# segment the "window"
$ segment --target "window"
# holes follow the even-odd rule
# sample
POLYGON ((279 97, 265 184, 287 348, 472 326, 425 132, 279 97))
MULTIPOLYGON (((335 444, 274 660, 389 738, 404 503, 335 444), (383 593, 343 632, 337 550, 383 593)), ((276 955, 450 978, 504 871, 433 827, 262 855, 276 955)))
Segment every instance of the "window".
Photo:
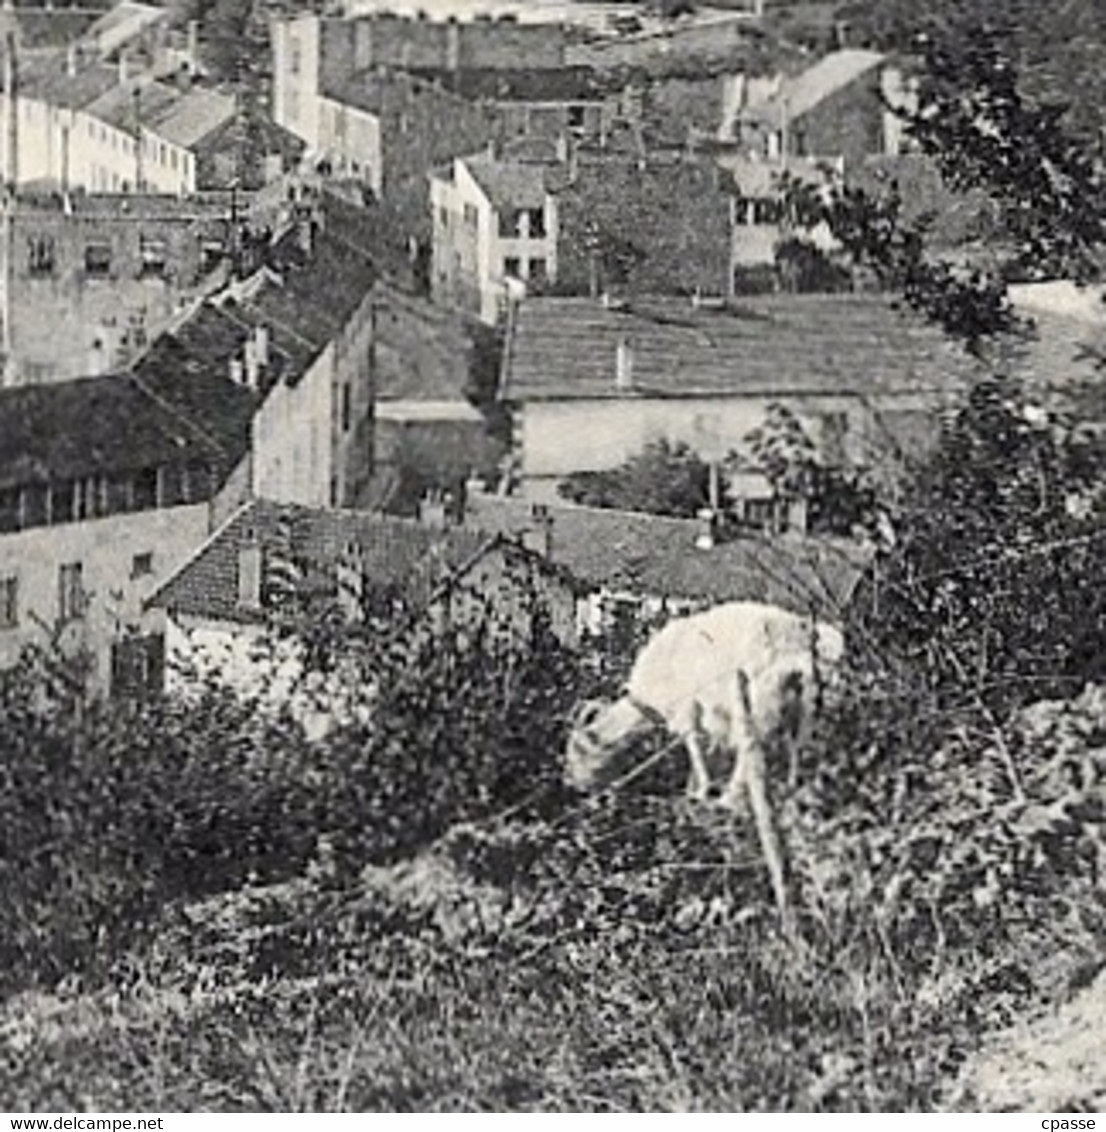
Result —
POLYGON ((846 444, 848 429, 848 417, 844 411, 834 411, 821 414, 822 459, 831 467, 840 467, 847 463, 846 444))
POLYGON ((531 259, 529 265, 529 281, 533 284, 541 284, 546 282, 548 278, 547 273, 547 263, 545 259, 540 257, 531 259))
POLYGON ((176 149, 170 149, 169 153, 170 163, 170 168, 175 171, 178 167, 178 155, 176 149))
POLYGON ((133 488, 133 504, 135 510, 144 510, 151 509, 157 506, 157 497, 158 475, 156 468, 146 468, 135 474, 133 488))
POLYGON ((20 505, 20 492, 18 488, 0 489, 0 533, 16 531, 20 529, 21 522, 20 505))
POLYGON ((166 147, 164 143, 160 143, 158 147, 158 161, 163 167, 166 163, 166 147))
POLYGON ((59 569, 59 619, 64 622, 82 617, 86 609, 86 596, 83 585, 83 567, 81 562, 61 565, 59 569))
POLYGON ((159 239, 150 239, 140 236, 140 257, 139 278, 152 277, 162 277, 166 274, 167 258, 167 248, 165 242, 159 239))
POLYGON ((471 228, 477 228, 479 223, 479 215, 477 207, 472 204, 466 203, 463 208, 464 223, 471 228))
POLYGON ((111 273, 111 246, 103 243, 92 243, 86 245, 84 255, 85 274, 90 277, 105 278, 111 273))
POLYGON ((132 560, 131 577, 136 578, 147 576, 153 573, 153 552, 144 552, 133 556, 132 560))
POLYGON ((776 511, 776 502, 774 498, 757 498, 744 501, 744 520, 748 525, 761 529, 769 530, 773 527, 776 511))
POLYGON ((500 238, 514 238, 522 235, 522 212, 518 210, 504 209, 498 213, 498 230, 500 238))
POLYGON ((55 264, 55 246, 53 236, 40 236, 28 239, 28 273, 33 276, 48 276, 54 274, 55 264))
POLYGON ((0 578, 0 629, 12 628, 18 626, 18 578, 14 576, 0 578))
POLYGON ((113 642, 111 649, 111 676, 110 691, 113 696, 137 697, 160 692, 164 689, 165 669, 165 640, 162 634, 128 636, 113 642))
POLYGON ((289 64, 289 72, 292 76, 300 74, 302 63, 302 48, 298 39, 292 39, 290 43, 289 64))
POLYGON ((504 274, 509 277, 518 279, 521 278, 521 266, 519 257, 507 257, 504 261, 504 274))
POLYGON ((205 274, 214 270, 222 261, 225 255, 225 246, 220 240, 204 239, 201 244, 201 271, 205 274))
POLYGON ((569 129, 578 130, 583 128, 585 124, 585 107, 580 105, 570 105, 567 110, 567 124, 569 129))
POLYGON ((49 488, 44 484, 32 484, 25 487, 23 493, 23 524, 24 528, 48 525, 50 521, 51 510, 49 488))
POLYGON ((351 387, 348 382, 342 386, 341 399, 341 426, 343 432, 348 432, 351 426, 352 408, 351 387))
POLYGON ((448 228, 449 226, 449 210, 444 206, 440 206, 439 211, 439 222, 441 227, 448 228))
POLYGON ((770 198, 766 199, 754 199, 753 204, 753 223, 757 225, 774 225, 780 222, 782 214, 782 203, 778 200, 770 198))
POLYGON ((532 238, 544 238, 546 234, 544 209, 530 209, 528 212, 529 236, 532 238))

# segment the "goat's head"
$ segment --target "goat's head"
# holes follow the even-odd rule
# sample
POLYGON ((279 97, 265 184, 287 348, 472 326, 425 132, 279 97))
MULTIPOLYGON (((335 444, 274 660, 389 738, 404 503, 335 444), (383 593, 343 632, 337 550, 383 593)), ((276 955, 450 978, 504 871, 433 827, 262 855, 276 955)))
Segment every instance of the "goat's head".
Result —
POLYGON ((566 749, 565 770, 565 782, 576 789, 585 790, 594 786, 615 758, 629 746, 634 738, 653 726, 645 714, 625 696, 619 701, 587 700, 580 705, 573 718, 566 749))

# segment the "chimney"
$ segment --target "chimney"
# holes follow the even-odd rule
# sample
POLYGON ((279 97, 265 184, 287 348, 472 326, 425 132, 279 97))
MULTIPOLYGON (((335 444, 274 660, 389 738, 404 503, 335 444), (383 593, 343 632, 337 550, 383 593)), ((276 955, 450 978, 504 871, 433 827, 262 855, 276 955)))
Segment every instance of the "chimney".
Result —
POLYGON ((257 389, 259 385, 259 365, 257 351, 256 338, 252 335, 244 342, 243 357, 243 366, 246 384, 252 389, 257 389))
POLYGON ((129 74, 129 63, 127 53, 121 49, 118 58, 118 81, 120 85, 124 85, 128 82, 129 74))
POLYGON ((269 327, 265 324, 259 324, 254 330, 254 340, 258 367, 263 369, 269 365, 269 327))
POLYGON ((347 621, 354 622, 363 620, 365 605, 365 565, 360 547, 352 542, 346 546, 345 552, 338 560, 336 572, 339 605, 347 621))
POLYGON ((18 125, 19 109, 19 90, 17 34, 16 30, 8 30, 4 40, 4 89, 7 94, 6 104, 8 116, 7 125, 7 139, 6 170, 8 183, 15 188, 19 182, 19 129, 18 125))
POLYGON ((696 529, 695 548, 702 550, 709 550, 715 546, 716 521, 715 511, 710 508, 703 508, 696 515, 696 529))
POLYGON ((238 606, 249 609, 259 609, 261 604, 262 568, 263 559, 261 546, 251 534, 238 550, 237 578, 238 586, 238 606))
POLYGON ((244 383, 243 362, 238 356, 231 356, 229 360, 229 377, 232 382, 240 385, 244 383))
POLYGON ((548 561, 552 560, 552 537, 553 519, 545 505, 535 503, 531 510, 531 524, 522 534, 521 542, 524 548, 548 561))
POLYGON ((454 73, 458 71, 460 66, 460 55, 461 47, 460 43, 461 29, 457 22, 448 22, 447 27, 447 50, 446 69, 454 73))
POLYGON ((439 491, 431 489, 420 501, 418 507, 418 514, 420 522, 425 526, 432 529, 443 529, 446 525, 446 504, 439 491))
POLYGON ((628 390, 633 388, 633 358, 632 349, 624 337, 619 337, 616 349, 615 372, 615 385, 617 390, 628 390))
POLYGON ((67 76, 72 77, 77 73, 77 49, 76 44, 71 43, 67 46, 66 53, 66 72, 67 76))
POLYGON ((198 70, 198 59, 199 49, 198 44, 199 24, 198 20, 193 19, 188 21, 187 28, 187 51, 189 68, 194 72, 198 70))

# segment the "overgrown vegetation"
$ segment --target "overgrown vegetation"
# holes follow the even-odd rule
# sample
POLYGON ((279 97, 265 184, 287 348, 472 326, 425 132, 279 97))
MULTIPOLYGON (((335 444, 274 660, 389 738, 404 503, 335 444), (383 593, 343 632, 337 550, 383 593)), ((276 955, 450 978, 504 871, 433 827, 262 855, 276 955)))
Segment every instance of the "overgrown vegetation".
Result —
MULTIPOLYGON (((844 697, 805 756, 797 792, 777 799, 799 920, 795 940, 781 938, 753 838, 729 816, 673 799, 682 772, 676 753, 645 745, 627 754, 627 769, 663 753, 649 776, 586 801, 561 790, 558 763, 568 713, 580 697, 619 686, 636 644, 576 649, 555 641, 540 614, 509 634, 485 619, 433 632, 423 623, 370 622, 355 634, 324 608, 281 608, 282 632, 309 627, 313 660, 372 684, 372 717, 309 744, 296 724, 211 687, 189 701, 84 703, 42 655, 0 678, 0 930, 5 985, 0 1097, 9 1108, 294 1109, 933 1109, 949 1102, 951 1080, 980 1038, 1037 1005, 1062 999, 1102 970, 1106 943, 1106 693, 1102 685, 1102 452, 1085 429, 995 372, 969 398, 893 517, 896 539, 876 562, 849 614, 853 657, 844 697)), ((893 214, 854 199, 853 235, 908 300, 984 357, 997 333, 1014 327, 1001 280, 933 263, 893 214)), ((1105 1083, 1091 1078, 1064 1107, 1088 1107, 1105 1083)), ((1056 255, 1093 263, 1065 236, 1056 255)), ((1022 216, 1027 241, 1045 231, 1022 216)))

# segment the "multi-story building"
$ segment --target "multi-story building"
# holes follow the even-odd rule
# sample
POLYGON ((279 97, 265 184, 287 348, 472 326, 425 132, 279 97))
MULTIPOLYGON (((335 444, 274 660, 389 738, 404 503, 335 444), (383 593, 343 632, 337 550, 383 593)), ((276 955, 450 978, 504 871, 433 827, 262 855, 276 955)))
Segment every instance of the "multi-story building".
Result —
POLYGON ((8 203, 0 240, 0 298, 4 381, 8 384, 35 383, 101 374, 125 364, 191 301, 224 281, 228 256, 241 218, 248 214, 248 202, 227 193, 198 198, 136 194, 125 197, 88 195, 24 196, 8 203))
POLYGON ((180 84, 160 83, 147 75, 133 77, 124 56, 114 68, 81 55, 76 48, 23 59, 9 42, 0 95, 0 119, 4 124, 2 173, 5 180, 18 186, 47 186, 63 191, 123 192, 146 191, 190 193, 206 186, 199 175, 211 149, 237 113, 234 98, 183 79, 180 84))
POLYGON ((848 167, 874 155, 899 153, 907 144, 901 119, 893 107, 909 105, 912 97, 909 79, 881 53, 858 49, 842 49, 830 53, 796 75, 783 77, 776 90, 765 97, 750 100, 738 116, 737 135, 746 151, 765 158, 796 157, 841 158, 848 167))
POLYGON ((28 644, 82 653, 91 666, 92 686, 107 687, 115 651, 141 644, 142 603, 155 586, 192 553, 210 533, 221 493, 238 491, 239 483, 231 474, 245 453, 169 407, 141 381, 131 376, 107 376, 48 385, 0 389, 0 664, 11 665, 28 644))
POLYGON ((557 277, 557 203, 547 187, 548 169, 542 164, 498 160, 488 153, 455 159, 447 170, 434 174, 431 181, 431 206, 433 215, 432 292, 438 300, 477 315, 483 321, 492 325, 502 318, 511 294, 512 280, 538 288, 557 277))
POLYGON ((276 122, 301 137, 314 150, 320 144, 319 97, 325 94, 324 85, 341 90, 352 76, 377 68, 449 70, 468 69, 546 69, 564 66, 565 29, 555 24, 521 24, 504 21, 427 20, 378 13, 349 19, 303 14, 273 21, 271 32, 273 55, 273 116, 276 122))
POLYGON ((675 154, 638 157, 570 147, 561 146, 561 160, 547 162, 497 158, 491 151, 468 156, 433 174, 431 181, 433 236, 431 284, 435 296, 492 324, 501 320, 520 282, 527 291, 598 295, 602 291, 721 296, 731 294, 736 193, 726 175, 711 161, 675 154))

